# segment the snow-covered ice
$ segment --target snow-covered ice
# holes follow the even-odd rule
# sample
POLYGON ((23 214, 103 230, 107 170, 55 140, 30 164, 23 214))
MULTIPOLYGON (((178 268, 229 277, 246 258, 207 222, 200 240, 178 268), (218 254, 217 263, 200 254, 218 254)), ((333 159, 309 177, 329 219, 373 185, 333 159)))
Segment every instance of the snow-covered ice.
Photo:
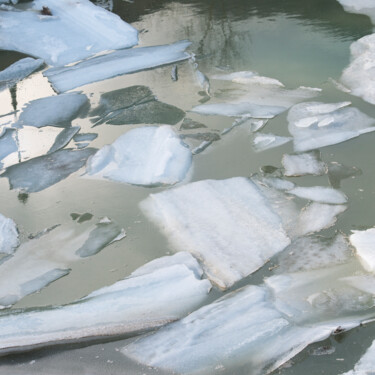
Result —
POLYGON ((353 233, 350 237, 350 241, 355 248, 357 254, 360 259, 363 266, 367 271, 371 272, 375 272, 375 228, 371 228, 364 231, 353 231, 353 233))
POLYGON ((64 92, 80 86, 114 77, 120 75, 131 73, 164 65, 188 59, 191 55, 184 50, 191 44, 187 41, 182 41, 172 44, 115 51, 105 55, 97 56, 74 65, 60 68, 51 68, 43 73, 58 92, 64 92))
POLYGON ((289 131, 293 138, 294 146, 294 150, 298 152, 306 151, 342 142, 368 132, 374 131, 375 127, 372 126, 375 120, 355 108, 349 107, 350 102, 346 102, 329 104, 316 102, 305 102, 293 106, 288 113, 289 131))
POLYGON ((202 280, 197 276, 195 271, 188 267, 194 260, 186 258, 171 262, 165 261, 157 267, 152 267, 146 272, 147 264, 141 274, 121 280, 112 285, 100 289, 77 301, 67 305, 20 311, 16 314, 0 313, 0 352, 6 353, 59 343, 79 341, 100 337, 120 336, 126 334, 134 334, 147 329, 155 328, 181 318, 201 305, 212 287, 208 280, 202 280), (188 265, 184 264, 187 259, 188 265))
POLYGON ((18 232, 17 227, 15 223, 12 219, 8 218, 1 214, 0 215, 0 253, 5 254, 12 254, 18 246, 19 244, 18 232))
POLYGON ((254 137, 252 144, 254 150, 258 152, 277 147, 287 143, 291 141, 292 137, 285 137, 279 136, 272 134, 261 133, 257 133, 254 137))
POLYGON ((289 155, 285 154, 282 158, 282 164, 285 170, 284 173, 285 176, 292 176, 315 175, 324 175, 327 171, 327 167, 325 163, 320 160, 320 153, 315 151, 306 153, 294 155, 289 155))
POLYGON ((83 258, 96 254, 113 241, 124 237, 126 232, 115 223, 109 220, 105 221, 100 221, 95 225, 89 222, 69 225, 62 225, 46 231, 35 238, 21 244, 13 256, 5 260, 0 266, 0 308, 8 307, 27 295, 36 292, 62 276, 69 274, 71 264, 83 258))
POLYGON ((89 0, 81 0, 73 2, 69 0, 34 0, 29 9, 22 11, 8 11, 0 13, 0 49, 13 50, 42 58, 50 65, 59 66, 78 61, 103 51, 131 47, 138 43, 137 31, 131 26, 126 23, 118 16, 92 4, 89 0), (41 15, 42 6, 50 8, 53 16, 41 15), (29 32, 23 32, 26 28, 29 32))
POLYGON ((0 176, 9 178, 9 184, 11 189, 18 189, 29 193, 41 191, 51 186, 64 179, 84 166, 88 158, 98 150, 90 147, 85 149, 76 151, 67 149, 60 150, 47 155, 37 157, 9 167, 0 176))
POLYGON ((316 186, 312 187, 295 187, 292 189, 288 190, 288 193, 298 196, 298 197, 318 202, 322 203, 335 204, 343 204, 347 202, 347 198, 345 194, 338 190, 329 187, 316 186))
POLYGON ((88 106, 89 103, 86 95, 74 92, 71 93, 37 99, 30 102, 23 108, 19 118, 18 124, 23 126, 26 125, 38 127, 51 126, 65 126, 70 125, 71 121, 79 115, 81 110, 88 106))
POLYGON ((20 81, 28 76, 43 65, 44 61, 41 59, 35 59, 28 57, 20 60, 14 63, 4 70, 0 72, 0 91, 5 88, 11 87, 20 81))
POLYGON ((150 186, 170 184, 174 184, 183 180, 187 174, 191 166, 192 160, 192 155, 187 146, 183 143, 175 132, 172 127, 167 125, 158 127, 144 127, 133 129, 122 135, 114 142, 110 145, 106 145, 88 160, 86 170, 88 175, 100 178, 105 178, 116 181, 139 185, 150 186))

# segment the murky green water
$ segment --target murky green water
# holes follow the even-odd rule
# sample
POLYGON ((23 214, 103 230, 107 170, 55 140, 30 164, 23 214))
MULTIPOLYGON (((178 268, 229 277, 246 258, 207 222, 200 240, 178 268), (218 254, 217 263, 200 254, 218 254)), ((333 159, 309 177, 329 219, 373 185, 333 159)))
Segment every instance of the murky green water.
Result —
MULTIPOLYGON (((337 90, 330 79, 338 79, 350 58, 349 46, 352 42, 372 32, 372 26, 368 17, 346 13, 335 0, 279 0, 167 1, 137 0, 133 3, 117 0, 114 4, 114 11, 140 31, 140 46, 158 45, 185 39, 192 41, 191 51, 195 53, 200 70, 208 76, 227 69, 231 71, 248 70, 257 71, 262 75, 279 79, 289 88, 304 86, 318 87, 324 90, 317 100, 327 102, 352 101, 353 105, 375 118, 375 106, 337 90)), ((108 216, 115 220, 127 230, 127 237, 94 256, 72 265, 72 272, 41 291, 24 298, 14 308, 66 303, 81 297, 98 288, 121 279, 149 260, 171 253, 167 241, 139 210, 138 203, 149 195, 163 189, 135 187, 108 181, 101 181, 82 178, 80 173, 76 173, 44 191, 23 196, 10 189, 6 178, 0 178, 0 201, 1 213, 14 219, 20 230, 22 239, 26 239, 29 234, 58 223, 70 223, 72 213, 91 213, 97 217, 108 216)), ((129 361, 115 350, 125 343, 118 341, 81 348, 49 349, 1 359, 0 374, 103 374, 162 374, 161 371, 147 369, 129 361)), ((349 197, 349 208, 339 219, 334 228, 349 235, 351 229, 367 228, 375 225, 375 166, 373 162, 375 134, 371 133, 343 143, 321 149, 322 159, 360 168, 363 175, 342 181, 341 189, 349 197)), ((220 179, 235 176, 248 176, 266 165, 281 167, 282 154, 293 152, 291 144, 258 153, 251 149, 252 134, 239 126, 194 158, 194 168, 190 180, 195 181, 210 178, 220 179)), ((203 98, 200 87, 194 79, 191 63, 179 63, 179 81, 173 82, 170 77, 172 67, 168 66, 119 77, 86 86, 82 89, 90 98, 92 105, 98 102, 101 93, 137 84, 148 86, 160 100, 188 111, 203 98)), ((375 336, 375 325, 367 325, 309 347, 292 360, 293 366, 279 370, 284 375, 321 374, 334 375, 351 369, 375 336), (312 349, 323 345, 333 345, 337 350, 331 355, 311 356, 312 349)), ((13 99, 10 92, 0 92, 0 115, 19 109, 28 101, 53 94, 46 78, 38 73, 18 84, 13 99)), ((95 131, 100 136, 89 145, 98 148, 111 142, 134 126, 119 126, 103 125, 92 129, 89 119, 76 119, 73 124, 81 126, 81 133, 95 131)), ((221 116, 203 116, 188 114, 192 118, 203 123, 211 129, 222 130, 231 125, 232 120, 221 116)), ((288 135, 285 113, 268 122, 266 130, 279 135, 288 135)), ((320 185, 329 186, 328 176, 291 178, 303 186, 320 185)), ((0 55, 1 70, 20 58, 20 54, 2 51, 0 55)), ((265 268, 240 283, 261 283, 263 276, 273 274, 265 268)), ((33 133, 24 141, 38 144, 38 133, 33 133)), ((219 88, 213 81, 211 89, 215 93, 219 88)), ((215 298, 222 293, 215 290, 210 298, 215 298)), ((226 369, 228 374, 237 373, 235 369, 226 369)), ((249 370, 240 373, 252 374, 249 370)))

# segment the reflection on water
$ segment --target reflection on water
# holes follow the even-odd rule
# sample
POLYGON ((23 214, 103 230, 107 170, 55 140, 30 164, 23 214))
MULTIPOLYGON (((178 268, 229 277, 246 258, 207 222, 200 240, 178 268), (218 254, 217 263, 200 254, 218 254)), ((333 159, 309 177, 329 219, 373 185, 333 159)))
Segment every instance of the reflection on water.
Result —
MULTIPOLYGON (((1 213, 14 219, 20 231, 21 240, 56 223, 71 225, 72 219, 81 224, 93 217, 110 217, 126 229, 127 238, 110 246, 94 256, 71 265, 71 273, 38 292, 23 298, 14 308, 69 303, 101 287, 118 281, 149 260, 168 254, 173 250, 159 231, 140 211, 138 204, 152 193, 163 191, 163 187, 145 188, 108 181, 82 178, 83 170, 74 173, 97 148, 113 143, 118 137, 134 127, 151 123, 146 111, 152 104, 160 121, 173 124, 179 122, 175 129, 191 147, 202 147, 202 152, 194 156, 190 181, 248 176, 262 169, 278 174, 283 154, 294 152, 291 143, 257 153, 250 147, 254 137, 246 121, 232 128, 234 119, 223 116, 206 116, 190 111, 203 102, 225 101, 244 90, 239 85, 212 79, 214 75, 246 70, 279 80, 289 89, 308 86, 324 89, 315 100, 323 102, 338 102, 349 101, 368 116, 375 117, 374 107, 337 89, 330 79, 338 79, 350 58, 349 46, 352 42, 372 32, 371 21, 365 16, 346 13, 337 1, 333 0, 225 0, 218 2, 199 0, 172 1, 164 0, 114 0, 113 11, 141 31, 140 46, 165 44, 187 39, 193 43, 189 51, 195 54, 195 62, 180 62, 174 70, 169 66, 118 77, 79 88, 89 98, 92 110, 88 117, 74 119, 71 126, 82 128, 72 139, 73 128, 69 128, 69 137, 63 137, 67 150, 57 151, 55 163, 65 163, 63 173, 52 177, 54 184, 44 182, 45 155, 54 144, 62 129, 48 126, 42 130, 26 127, 17 131, 18 154, 9 155, 4 161, 4 168, 13 165, 5 174, 9 178, 0 178, 0 199, 1 213), (130 114, 123 103, 115 108, 106 104, 109 100, 115 103, 114 90, 129 90, 131 86, 142 87, 145 93, 130 114), (65 158, 79 158, 79 166, 71 167, 65 158), (112 123, 130 124, 124 126, 109 125, 108 117, 119 118, 112 123), (89 144, 89 148, 79 151, 79 142, 89 144), (107 123, 92 129, 95 122, 107 123), (83 133, 99 135, 81 138, 83 133), (9 187, 24 188, 20 192, 9 187), (30 188, 30 180, 36 185, 30 188)), ((302 186, 320 185, 338 187, 348 196, 349 206, 347 211, 339 217, 335 226, 323 233, 331 236, 337 230, 347 234, 353 229, 369 228, 375 224, 375 167, 372 161, 374 134, 370 133, 349 141, 321 149, 321 158, 327 165, 327 174, 320 176, 291 177, 290 181, 302 186)), ((131 374, 164 374, 127 360, 118 350, 124 346, 125 340, 82 347, 50 349, 7 357, 0 361, 0 374, 131 374)), ((292 359, 280 372, 285 375, 300 375, 308 373, 339 374, 350 369, 375 336, 374 324, 329 338, 311 346, 292 359), (333 346, 334 351, 320 349, 333 346)), ((28 102, 55 94, 43 74, 38 72, 9 89, 0 93, 0 117, 0 125, 18 121, 21 110, 28 102)), ((289 137, 286 112, 268 121, 263 132, 289 137)), ((263 277, 274 275, 272 262, 255 274, 244 279, 231 289, 248 284, 262 284, 263 277)), ((4 69, 25 55, 0 50, 0 69, 4 69)), ((251 374, 251 370, 230 368, 219 373, 251 374)), ((209 298, 214 299, 222 294, 215 289, 209 298)))

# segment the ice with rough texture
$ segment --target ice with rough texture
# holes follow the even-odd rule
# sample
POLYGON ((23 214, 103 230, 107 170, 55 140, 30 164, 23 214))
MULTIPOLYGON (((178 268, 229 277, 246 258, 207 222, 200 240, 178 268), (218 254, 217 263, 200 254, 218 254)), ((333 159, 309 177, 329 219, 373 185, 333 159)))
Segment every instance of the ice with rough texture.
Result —
POLYGON ((370 375, 374 374, 375 364, 375 341, 373 341, 372 345, 368 348, 366 352, 356 364, 353 370, 349 371, 341 375, 370 375))
POLYGON ((96 6, 87 0, 81 0, 73 2, 66 0, 34 0, 31 9, 23 11, 13 11, 1 12, 0 19, 0 49, 13 50, 42 58, 50 65, 60 66, 83 59, 102 51, 131 47, 138 43, 138 37, 137 32, 133 27, 122 21, 120 17, 101 8, 96 6), (48 7, 52 13, 52 16, 42 15, 40 12, 43 6, 48 7), (23 32, 26 28, 28 32, 23 32))
POLYGON ((190 151, 187 146, 183 143, 174 131, 172 127, 166 125, 159 127, 144 127, 133 129, 119 137, 114 143, 105 146, 89 159, 87 163, 86 170, 88 175, 100 178, 104 178, 116 181, 138 185, 150 186, 170 184, 174 184, 184 179, 190 169, 192 161, 192 156, 190 151))
POLYGON ((15 254, 0 265, 0 308, 8 307, 27 295, 37 291, 70 272, 70 264, 83 258, 96 254, 113 241, 122 238, 125 234, 124 230, 111 220, 101 221, 94 225, 88 222, 78 224, 57 226, 43 234, 20 245, 15 254))
POLYGON ((65 147, 79 131, 81 127, 77 126, 75 127, 69 127, 61 131, 56 138, 54 143, 48 152, 48 153, 52 153, 65 147))
POLYGON ((350 241, 355 248, 356 248, 356 252, 360 259, 363 266, 367 271, 371 272, 375 272, 375 228, 371 228, 364 231, 353 231, 353 233, 350 237, 350 241))
POLYGON ((5 254, 12 254, 18 246, 19 244, 18 231, 15 222, 11 219, 4 216, 0 213, 0 253, 5 254))
POLYGON ((0 72, 0 90, 13 86, 18 82, 25 78, 43 65, 44 61, 41 59, 35 59, 28 57, 20 60, 14 63, 4 70, 0 72))
POLYGON ((258 152, 277 147, 287 143, 291 141, 292 137, 286 137, 278 136, 273 134, 257 133, 254 137, 252 144, 254 149, 258 152))
POLYGON ((292 189, 288 190, 288 193, 298 196, 298 197, 318 202, 322 203, 333 204, 343 204, 347 202, 347 198, 345 194, 338 190, 329 187, 316 186, 312 187, 296 187, 292 189))
POLYGON ((6 128, 7 129, 3 129, 3 131, 1 135, 0 136, 0 161, 10 154, 17 151, 19 149, 18 148, 15 136, 16 134, 16 129, 6 128))
POLYGON ((152 194, 140 204, 145 213, 166 233, 175 250, 188 251, 201 261, 208 277, 221 288, 225 289, 262 266, 269 258, 286 247, 291 242, 283 229, 281 220, 257 186, 249 179, 239 177, 226 180, 208 180, 196 182, 156 194, 152 194))
POLYGON ((320 153, 315 151, 306 153, 294 155, 290 155, 284 154, 282 160, 282 164, 285 170, 284 173, 285 176, 292 176, 315 175, 324 175, 327 171, 327 167, 325 163, 320 160, 320 153))
POLYGON ((120 75, 127 74, 168 64, 188 59, 191 56, 185 50, 191 43, 187 41, 181 41, 173 44, 115 51, 105 55, 97 56, 74 65, 61 68, 53 68, 48 70, 43 73, 58 92, 64 92, 80 86, 114 77, 120 75))
POLYGON ((68 177, 71 174, 77 171, 84 166, 88 158, 95 153, 98 149, 90 148, 85 148, 87 149, 74 151, 68 149, 60 150, 50 154, 34 158, 21 163, 10 166, 0 176, 9 178, 10 189, 19 189, 28 193, 37 192, 45 189, 68 177))
POLYGON ((300 152, 311 150, 322 147, 335 144, 340 143, 368 132, 374 131, 375 127, 372 126, 375 120, 355 108, 346 108, 351 102, 346 102, 330 104, 315 102, 305 102, 293 106, 288 113, 289 131, 293 137, 294 147, 295 151, 300 152))
POLYGON ((77 117, 82 109, 89 104, 86 95, 74 92, 70 93, 33 100, 24 107, 20 115, 18 123, 20 125, 26 125, 38 127, 38 128, 46 126, 65 126, 70 124, 73 119, 77 117))

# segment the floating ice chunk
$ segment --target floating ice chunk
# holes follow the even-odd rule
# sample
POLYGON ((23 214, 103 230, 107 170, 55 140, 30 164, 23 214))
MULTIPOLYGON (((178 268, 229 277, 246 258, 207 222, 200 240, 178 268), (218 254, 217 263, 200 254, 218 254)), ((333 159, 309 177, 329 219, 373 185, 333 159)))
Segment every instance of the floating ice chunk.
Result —
POLYGON ((78 133, 80 134, 76 134, 73 136, 73 140, 76 142, 92 141, 96 139, 98 135, 97 133, 78 133))
POLYGON ((14 129, 6 128, 0 137, 0 160, 4 159, 7 156, 12 153, 17 151, 18 148, 15 136, 16 130, 14 129))
POLYGON ((231 81, 235 83, 246 84, 274 85, 281 87, 285 87, 279 80, 267 77, 261 76, 254 72, 248 71, 242 71, 240 72, 236 72, 228 74, 220 75, 215 75, 211 78, 219 80, 227 80, 231 81))
POLYGON ((86 95, 78 93, 69 93, 60 95, 47 97, 35 100, 26 105, 20 115, 18 124, 22 125, 26 125, 38 127, 51 126, 60 126, 69 125, 72 120, 78 116, 83 107, 88 105, 88 100, 86 95))
POLYGON ((288 191, 288 193, 298 196, 298 197, 322 203, 335 204, 343 204, 347 202, 347 198, 345 194, 335 189, 324 187, 318 186, 313 187, 296 187, 288 191))
POLYGON ((364 275, 358 275, 345 277, 341 279, 341 280, 345 282, 349 285, 359 290, 370 294, 375 295, 375 278, 373 274, 368 274, 364 275))
POLYGON ((91 148, 85 148, 87 149, 75 151, 66 149, 57 151, 51 154, 34 158, 21 163, 10 166, 0 176, 9 178, 10 189, 20 189, 28 193, 41 191, 51 186, 64 179, 84 166, 88 158, 98 150, 91 148))
POLYGON ((257 152, 280 146, 291 141, 292 137, 283 137, 272 134, 258 133, 254 136, 254 137, 252 145, 253 145, 253 147, 257 152))
POLYGON ((74 65, 61 68, 53 68, 48 70, 43 73, 58 92, 64 92, 80 86, 121 75, 135 72, 188 59, 190 56, 185 50, 191 43, 187 41, 181 41, 174 44, 115 51, 106 55, 97 56, 74 65))
POLYGON ((350 237, 350 241, 355 248, 356 248, 356 252, 359 257, 362 264, 365 269, 370 272, 375 272, 375 228, 371 228, 364 231, 353 231, 353 233, 350 237))
POLYGON ((188 251, 201 261, 207 276, 221 288, 225 289, 262 266, 271 256, 285 248, 290 242, 282 227, 281 219, 274 211, 261 191, 251 180, 239 177, 221 181, 211 180, 200 181, 156 194, 152 194, 140 204, 144 211, 160 228, 167 236, 176 250, 188 251))
POLYGON ((284 154, 282 160, 282 164, 285 170, 284 175, 287 176, 301 176, 310 174, 313 175, 322 175, 326 173, 327 167, 325 163, 320 160, 320 152, 310 152, 302 154, 294 155, 290 155, 284 154))
POLYGON ((292 107, 288 113, 289 131, 293 136, 294 148, 298 152, 311 150, 322 147, 339 143, 358 136, 364 133, 374 131, 375 127, 371 127, 375 120, 369 117, 355 108, 346 108, 351 102, 346 102, 331 104, 327 104, 315 102, 297 104, 292 107))
POLYGON ((107 223, 99 223, 95 225, 88 223, 82 223, 78 225, 70 226, 58 226, 42 235, 20 245, 15 254, 0 265, 0 308, 7 307, 15 303, 25 296, 41 289, 50 283, 70 272, 69 268, 70 264, 82 258, 96 254, 125 231, 115 223, 111 221, 107 223))
POLYGON ((170 126, 165 125, 160 127, 145 127, 133 129, 119 137, 113 144, 105 146, 89 159, 86 168, 88 175, 98 177, 103 177, 111 180, 139 185, 150 186, 168 184, 174 184, 184 179, 191 165, 192 157, 190 150, 182 142, 170 126))
POLYGON ((332 187, 335 188, 340 188, 341 180, 344 179, 351 177, 358 176, 362 174, 362 172, 359 168, 355 167, 349 167, 336 162, 332 162, 328 164, 328 175, 329 181, 332 187))
POLYGON ((354 369, 341 375, 370 375, 374 373, 375 365, 375 341, 373 341, 372 345, 368 348, 366 352, 355 366, 354 369))
POLYGON ((7 218, 0 213, 0 253, 7 254, 12 254, 19 244, 18 231, 15 223, 11 218, 7 218))
POLYGON ((66 146, 79 131, 81 127, 77 126, 75 127, 70 127, 62 130, 56 138, 54 143, 48 153, 52 153, 66 146))
POLYGON ((28 57, 20 60, 11 65, 4 70, 0 72, 0 89, 10 87, 14 85, 19 81, 25 78, 43 65, 44 61, 40 59, 35 59, 28 57))
POLYGON ((74 62, 88 57, 98 52, 129 47, 136 45, 138 41, 137 31, 133 27, 122 21, 120 17, 94 5, 89 0, 83 0, 73 3, 68 0, 33 0, 32 9, 25 11, 15 11, 1 12, 0 19, 0 48, 7 50, 14 50, 43 58, 48 64, 58 66, 74 62), (43 6, 47 7, 52 11, 52 16, 43 16, 40 12, 43 6), (21 31, 26 28, 31 31, 27 33, 21 31))
MULTIPOLYGON (((360 39, 352 44, 350 48, 351 52, 351 62, 347 68, 343 71, 340 81, 346 86, 350 88, 352 94, 361 97, 370 103, 375 104, 375 91, 374 87, 375 81, 374 77, 375 67, 375 34, 371 34, 360 39)), ((375 24, 375 7, 373 7, 374 21, 375 24)))
POLYGON ((189 118, 185 117, 180 127, 180 130, 189 130, 201 128, 207 128, 207 126, 199 122, 193 120, 189 118))
POLYGON ((0 314, 0 351, 6 353, 59 343, 87 340, 97 337, 106 337, 137 333, 144 330, 158 327, 167 323, 181 318, 203 303, 211 287, 209 280, 202 280, 190 269, 182 262, 159 268, 153 269, 139 276, 127 278, 107 287, 102 288, 71 304, 40 309, 20 311, 16 314, 0 314))
POLYGON ((371 0, 338 0, 341 5, 343 6, 345 10, 349 12, 362 14, 367 15, 371 18, 372 21, 375 25, 375 5, 373 1, 371 0))

